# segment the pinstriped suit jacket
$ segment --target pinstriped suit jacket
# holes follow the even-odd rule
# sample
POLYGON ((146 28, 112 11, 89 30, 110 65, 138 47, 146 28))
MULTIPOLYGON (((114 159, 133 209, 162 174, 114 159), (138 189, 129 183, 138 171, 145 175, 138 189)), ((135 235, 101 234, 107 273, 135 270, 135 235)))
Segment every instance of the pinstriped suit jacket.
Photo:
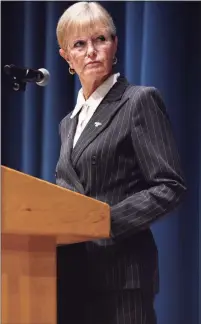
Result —
POLYGON ((158 272, 157 249, 149 226, 159 218, 172 210, 179 204, 186 189, 181 171, 177 149, 174 140, 169 119, 163 102, 157 89, 152 87, 134 86, 128 83, 125 78, 120 77, 117 82, 102 101, 81 135, 73 150, 73 139, 77 123, 77 118, 70 119, 70 113, 60 122, 61 147, 60 156, 56 168, 56 183, 61 186, 107 203, 111 206, 111 238, 82 243, 86 256, 86 278, 89 286, 96 290, 105 289, 141 288, 158 291, 158 272), (96 122, 102 123, 98 127, 94 127, 96 122))

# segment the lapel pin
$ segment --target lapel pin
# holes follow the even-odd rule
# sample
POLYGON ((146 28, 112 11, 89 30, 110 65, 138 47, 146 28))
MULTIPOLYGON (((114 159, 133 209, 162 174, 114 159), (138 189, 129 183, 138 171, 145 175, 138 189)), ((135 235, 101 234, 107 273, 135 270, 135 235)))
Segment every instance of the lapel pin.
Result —
POLYGON ((101 126, 103 124, 99 122, 96 122, 94 123, 95 127, 101 126))

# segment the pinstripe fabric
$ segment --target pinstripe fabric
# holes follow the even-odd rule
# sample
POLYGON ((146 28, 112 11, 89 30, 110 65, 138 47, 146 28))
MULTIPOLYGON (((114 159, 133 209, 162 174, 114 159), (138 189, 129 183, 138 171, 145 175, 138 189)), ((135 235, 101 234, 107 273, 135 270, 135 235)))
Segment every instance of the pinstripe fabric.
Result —
POLYGON ((135 290, 126 290, 119 292, 112 292, 102 293, 94 296, 88 300, 88 305, 89 309, 86 308, 86 323, 89 324, 152 324, 156 324, 156 319, 155 312, 153 308, 153 302, 150 302, 150 300, 146 300, 142 294, 140 288, 135 290))
POLYGON ((164 104, 157 90, 152 87, 134 86, 129 84, 125 78, 120 77, 116 83, 101 103, 83 131, 73 150, 72 148, 73 138, 77 121, 76 118, 70 119, 70 113, 60 123, 61 145, 60 157, 56 167, 56 181, 58 185, 105 202, 111 206, 111 238, 87 242, 85 246, 87 253, 87 265, 90 276, 89 285, 96 290, 140 288, 154 292, 158 290, 158 272, 157 249, 149 225, 162 216, 174 209, 180 202, 185 191, 185 186, 181 171, 177 149, 173 137, 170 124, 164 104), (94 122, 101 122, 101 126, 95 128, 94 122))
POLYGON ((86 293, 80 297, 80 295, 72 299, 72 295, 70 295, 63 310, 63 314, 60 313, 58 320, 58 324, 68 323, 69 324, 157 324, 155 312, 153 306, 153 297, 147 297, 143 296, 141 289, 136 289, 134 290, 110 291, 105 291, 94 294, 86 293))

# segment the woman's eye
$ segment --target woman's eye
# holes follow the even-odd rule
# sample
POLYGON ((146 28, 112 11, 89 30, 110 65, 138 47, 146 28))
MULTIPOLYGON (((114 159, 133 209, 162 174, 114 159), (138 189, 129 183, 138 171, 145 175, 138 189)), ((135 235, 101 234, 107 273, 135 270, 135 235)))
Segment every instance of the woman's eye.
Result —
POLYGON ((105 41, 105 37, 102 35, 101 34, 98 38, 98 40, 105 41))
POLYGON ((74 45, 74 47, 81 47, 85 45, 85 42, 83 41, 77 41, 74 45))

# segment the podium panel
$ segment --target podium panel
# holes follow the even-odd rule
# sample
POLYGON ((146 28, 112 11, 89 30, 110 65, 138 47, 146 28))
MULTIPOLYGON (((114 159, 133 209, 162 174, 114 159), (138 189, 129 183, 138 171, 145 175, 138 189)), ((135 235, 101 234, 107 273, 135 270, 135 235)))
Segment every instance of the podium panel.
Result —
POLYGON ((1 289, 2 297, 2 324, 56 324, 56 243, 56 239, 52 237, 43 237, 38 236, 34 237, 30 236, 23 236, 12 234, 2 235, 2 285, 1 289))

